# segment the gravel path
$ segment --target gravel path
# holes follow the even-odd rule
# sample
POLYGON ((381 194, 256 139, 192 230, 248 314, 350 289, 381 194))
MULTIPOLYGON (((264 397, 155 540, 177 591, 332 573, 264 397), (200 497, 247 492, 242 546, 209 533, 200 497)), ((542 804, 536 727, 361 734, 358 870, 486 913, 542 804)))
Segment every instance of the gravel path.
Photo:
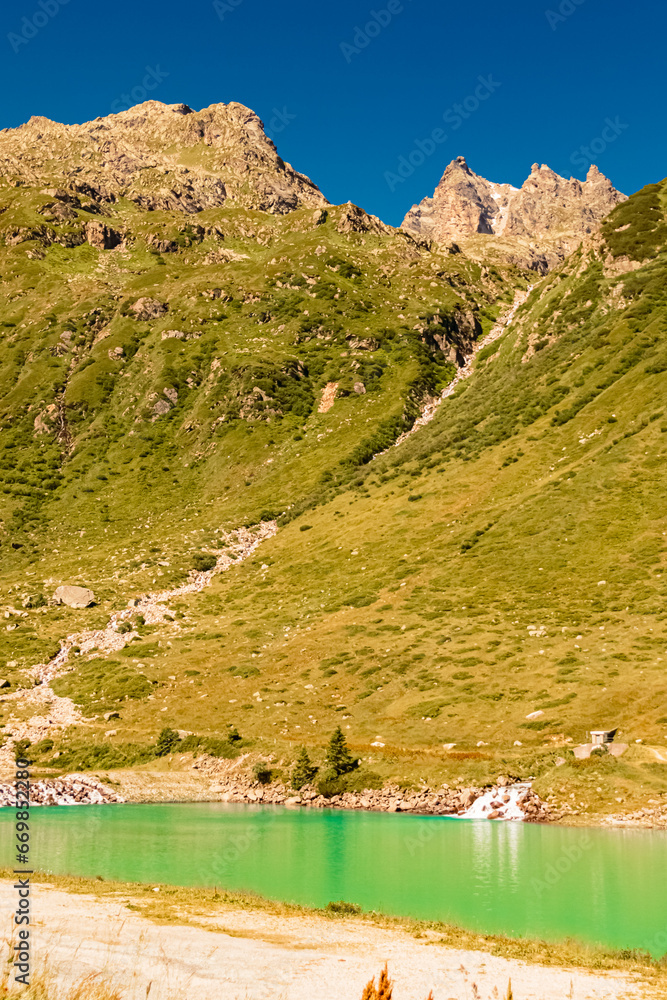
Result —
POLYGON ((157 624, 163 622, 169 613, 169 602, 185 595, 199 592, 209 585, 215 575, 226 571, 251 557, 262 542, 276 534, 279 528, 274 520, 249 528, 242 527, 222 536, 222 548, 210 552, 218 558, 215 567, 208 572, 192 572, 187 583, 172 590, 150 593, 130 602, 127 608, 112 614, 105 629, 87 630, 69 635, 62 640, 60 652, 49 663, 36 665, 30 672, 40 686, 19 690, 4 697, 4 703, 34 704, 43 711, 25 722, 8 722, 4 733, 8 738, 0 750, 0 770, 9 770, 13 767, 15 741, 28 738, 33 744, 57 731, 86 721, 70 699, 58 697, 50 686, 50 682, 70 670, 69 659, 73 647, 78 647, 82 656, 96 649, 106 653, 117 652, 139 634, 135 631, 119 632, 118 625, 131 621, 133 616, 142 615, 147 624, 157 624))

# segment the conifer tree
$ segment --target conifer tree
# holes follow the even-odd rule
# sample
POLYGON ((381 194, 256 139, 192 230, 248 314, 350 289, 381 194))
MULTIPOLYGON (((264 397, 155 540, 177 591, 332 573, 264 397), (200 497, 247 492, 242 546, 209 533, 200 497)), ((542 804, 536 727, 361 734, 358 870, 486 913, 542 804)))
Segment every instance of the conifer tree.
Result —
POLYGON ((291 787, 296 790, 300 790, 305 785, 310 783, 315 776, 318 770, 317 766, 313 765, 305 747, 301 747, 298 758, 292 771, 291 780, 291 787))
POLYGON ((346 774, 350 772, 359 766, 359 760, 351 757, 344 734, 339 726, 334 732, 331 738, 327 751, 325 762, 327 770, 336 777, 346 774))
POLYGON ((161 731, 157 740, 155 750, 156 756, 160 757, 165 756, 173 752, 180 741, 179 733, 169 727, 165 727, 161 731))

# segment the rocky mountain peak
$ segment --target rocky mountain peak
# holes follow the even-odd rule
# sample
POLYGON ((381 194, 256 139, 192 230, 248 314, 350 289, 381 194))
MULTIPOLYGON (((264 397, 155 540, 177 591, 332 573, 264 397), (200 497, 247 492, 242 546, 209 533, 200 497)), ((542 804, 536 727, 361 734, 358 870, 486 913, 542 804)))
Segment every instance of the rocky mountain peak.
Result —
POLYGON ((238 103, 216 104, 197 112, 184 103, 168 105, 153 99, 121 112, 80 124, 64 125, 36 115, 19 128, 0 131, 0 175, 11 182, 63 187, 83 188, 106 201, 124 197, 148 209, 167 209, 194 213, 232 201, 248 208, 283 214, 301 207, 322 207, 329 204, 315 184, 281 159, 272 140, 266 136, 262 121, 253 111, 238 103))
POLYGON ((545 164, 533 163, 529 176, 519 190, 508 184, 492 183, 472 171, 463 156, 459 156, 448 165, 432 197, 427 197, 407 213, 402 228, 416 235, 443 243, 460 240, 478 234, 502 236, 527 240, 535 252, 547 250, 557 256, 573 251, 583 237, 597 230, 603 218, 625 198, 595 166, 591 167, 584 183, 573 177, 563 178, 545 164))

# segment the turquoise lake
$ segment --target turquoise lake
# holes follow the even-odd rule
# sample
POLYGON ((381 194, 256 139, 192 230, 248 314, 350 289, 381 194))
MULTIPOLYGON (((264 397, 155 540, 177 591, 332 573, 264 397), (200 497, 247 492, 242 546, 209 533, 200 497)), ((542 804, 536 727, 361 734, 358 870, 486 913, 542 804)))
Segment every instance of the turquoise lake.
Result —
MULTIPOLYGON (((620 948, 644 948, 659 956, 667 952, 667 834, 661 831, 580 829, 538 825, 329 810, 305 810, 214 803, 46 807, 32 809, 32 864, 39 870, 120 880, 248 890, 269 898, 320 907, 341 899, 388 914, 443 920, 472 930, 554 940, 570 937, 620 948)), ((13 811, 0 808, 0 864, 13 867, 13 811)))

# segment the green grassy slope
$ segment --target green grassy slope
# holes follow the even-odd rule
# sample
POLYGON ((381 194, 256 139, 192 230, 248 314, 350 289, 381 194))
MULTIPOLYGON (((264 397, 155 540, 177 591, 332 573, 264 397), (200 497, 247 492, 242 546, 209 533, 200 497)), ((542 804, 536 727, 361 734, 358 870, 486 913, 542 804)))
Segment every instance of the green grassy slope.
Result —
MULTIPOLYGON (((171 370, 180 372, 181 350, 203 352, 207 338, 236 354, 223 370, 242 384, 244 365, 284 364, 288 356, 309 367, 312 399, 328 381, 350 379, 343 335, 319 342, 295 316, 259 350, 245 305, 223 321, 209 316, 191 292, 226 282, 166 266, 160 298, 173 302, 173 314, 142 332, 126 381, 122 374, 81 431, 80 453, 58 467, 64 477, 40 509, 41 525, 23 524, 23 550, 10 550, 16 517, 4 544, 8 582, 19 582, 10 560, 21 559, 38 581, 58 565, 48 547, 59 537, 59 578, 74 572, 101 591, 104 606, 84 612, 34 611, 20 628, 53 642, 67 623, 100 621, 113 601, 156 579, 160 560, 176 565, 218 525, 257 519, 264 509, 295 505, 254 558, 216 580, 208 591, 173 604, 182 617, 106 661, 110 673, 132 665, 158 684, 153 694, 124 701, 112 743, 144 739, 159 723, 213 734, 234 722, 243 733, 288 748, 301 741, 315 745, 339 722, 380 771, 417 778, 425 768, 480 777, 503 766, 525 775, 539 768, 544 791, 577 788, 588 779, 571 764, 552 766, 569 742, 581 742, 590 728, 619 726, 633 750, 589 779, 602 782, 608 801, 667 790, 660 762, 634 740, 664 745, 667 734, 667 653, 664 612, 667 517, 663 472, 667 443, 666 262, 664 246, 665 183, 647 188, 611 213, 599 238, 539 283, 500 342, 477 356, 475 373, 442 405, 434 421, 399 447, 370 462, 349 459, 360 439, 376 436, 389 416, 403 414, 419 377, 436 389, 449 377, 412 331, 420 316, 475 296, 491 325, 493 293, 509 299, 522 278, 508 273, 506 282, 458 257, 436 257, 392 235, 341 236, 334 215, 314 232, 296 232, 300 214, 272 222, 291 245, 291 270, 306 270, 346 291, 344 328, 381 341, 362 364, 385 363, 377 390, 340 399, 327 415, 289 411, 277 422, 230 420, 218 452, 197 455, 215 443, 199 392, 186 393, 164 423, 121 425, 131 398, 165 381, 159 328, 193 329, 199 315, 206 319, 201 340, 177 344, 171 370), (362 277, 332 277, 315 251, 328 238, 362 273, 362 277), (401 747, 438 751, 417 772, 401 747), (87 500, 82 487, 103 474, 110 485, 87 500), (397 326, 396 309, 406 318, 386 341, 380 330, 397 326), (355 318, 357 295, 374 306, 355 318), (112 415, 122 431, 111 441, 112 415), (96 521, 105 502, 108 522, 96 521)), ((268 283, 288 266, 274 245, 251 262, 235 265, 225 286, 238 302, 240 277, 273 309, 293 294, 268 283)), ((154 289, 156 268, 133 276, 111 324, 124 331, 123 302, 154 289)), ((92 715, 113 703, 92 697, 84 706, 92 715)), ((15 296, 14 331, 26 320, 15 296)), ((29 441, 28 410, 21 447, 45 448, 29 441)), ((76 695, 76 684, 65 678, 59 692, 76 695)), ((312 299, 314 312, 336 301, 312 299)), ((63 394, 74 393, 77 379, 70 376, 63 394)), ((267 332, 286 320, 270 319, 267 332)))
POLYGON ((6 187, 0 313, 2 317, 0 501, 6 540, 24 548, 3 547, 10 571, 18 552, 35 557, 43 531, 127 532, 146 516, 161 517, 161 537, 182 520, 182 510, 215 505, 213 524, 251 522, 267 511, 279 515, 327 482, 343 481, 376 448, 391 441, 415 419, 421 399, 445 386, 456 369, 430 333, 451 341, 451 351, 469 336, 468 326, 486 329, 523 279, 515 269, 486 271, 462 257, 432 252, 360 215, 367 232, 347 232, 350 211, 334 208, 324 223, 307 209, 279 218, 229 207, 199 214, 197 227, 164 213, 141 213, 132 205, 116 207, 108 226, 123 227, 127 250, 99 251, 85 244, 67 249, 45 236, 10 245, 19 220, 29 234, 39 195, 6 187), (163 314, 152 319, 138 318, 131 307, 145 297, 163 305, 163 314), (338 400, 331 411, 318 415, 322 391, 330 382, 338 383, 338 400), (148 235, 174 246, 162 255, 145 244, 148 235))

